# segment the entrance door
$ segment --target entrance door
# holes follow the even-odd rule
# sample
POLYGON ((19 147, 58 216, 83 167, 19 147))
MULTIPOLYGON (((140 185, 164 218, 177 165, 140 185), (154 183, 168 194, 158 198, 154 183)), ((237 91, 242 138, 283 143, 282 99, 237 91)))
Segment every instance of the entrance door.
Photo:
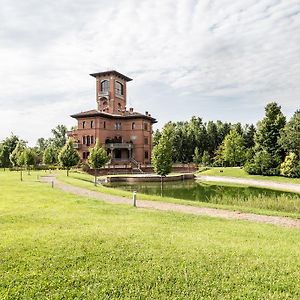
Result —
POLYGON ((117 159, 121 159, 121 149, 115 149, 114 152, 114 158, 117 159))

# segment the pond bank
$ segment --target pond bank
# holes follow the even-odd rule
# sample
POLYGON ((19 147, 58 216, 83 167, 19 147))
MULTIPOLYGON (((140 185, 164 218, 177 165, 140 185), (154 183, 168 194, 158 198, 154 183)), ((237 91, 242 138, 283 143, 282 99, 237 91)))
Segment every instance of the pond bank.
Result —
POLYGON ((248 185, 252 186, 268 188, 273 189, 298 193, 300 193, 300 184, 295 184, 276 182, 269 180, 246 179, 244 178, 231 177, 215 176, 197 175, 196 180, 206 181, 211 182, 220 182, 237 184, 248 185))
MULTIPOLYGON (((161 176, 154 174, 141 174, 137 175, 119 176, 106 177, 106 181, 107 183, 120 182, 160 182, 161 180, 161 176)), ((170 175, 163 177, 163 182, 179 181, 192 179, 196 178, 194 174, 189 173, 187 174, 182 174, 170 175)))

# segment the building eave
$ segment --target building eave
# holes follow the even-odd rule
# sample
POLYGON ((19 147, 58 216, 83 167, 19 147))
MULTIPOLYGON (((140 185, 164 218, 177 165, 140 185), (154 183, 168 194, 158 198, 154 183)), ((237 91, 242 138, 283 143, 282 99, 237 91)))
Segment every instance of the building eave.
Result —
POLYGON ((108 71, 95 73, 90 74, 90 76, 97 78, 97 77, 110 75, 114 75, 119 77, 124 80, 128 82, 128 81, 132 81, 132 79, 114 70, 112 70, 108 71))

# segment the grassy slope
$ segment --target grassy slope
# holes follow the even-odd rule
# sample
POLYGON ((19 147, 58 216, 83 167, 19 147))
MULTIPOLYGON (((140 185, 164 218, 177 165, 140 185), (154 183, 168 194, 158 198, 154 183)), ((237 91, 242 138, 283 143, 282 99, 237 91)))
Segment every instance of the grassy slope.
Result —
POLYGON ((201 175, 218 176, 224 176, 241 178, 252 179, 263 180, 267 180, 277 182, 296 184, 300 184, 300 178, 290 178, 278 176, 270 176, 254 175, 250 175, 240 168, 235 168, 229 167, 225 168, 215 167, 216 168, 211 168, 208 170, 197 173, 197 174, 201 175), (222 170, 222 172, 219 171, 222 170))
POLYGON ((0 172, 0 299, 46 299, 130 299, 198 299, 202 296, 208 299, 288 299, 300 299, 300 251, 299 247, 300 239, 299 230, 287 229, 239 221, 233 221, 171 213, 162 213, 131 208, 126 206, 105 204, 101 202, 65 194, 46 185, 34 181, 35 175, 25 177, 26 181, 19 183, 17 173, 0 172))
MULTIPOLYGON (((300 218, 300 203, 298 198, 292 199, 283 197, 278 199, 260 198, 254 197, 248 201, 229 198, 227 199, 214 199, 215 203, 200 202, 176 199, 173 198, 139 194, 138 195, 138 199, 168 202, 203 207, 209 207, 226 209, 231 210, 238 210, 244 212, 250 212, 260 214, 280 216, 288 216, 294 218, 300 218)), ((131 198, 132 196, 131 192, 106 187, 99 185, 96 188, 92 183, 93 177, 85 173, 75 171, 71 172, 69 177, 65 177, 65 172, 59 172, 58 179, 66 183, 92 190, 123 197, 131 198)), ((220 183, 220 185, 228 185, 225 183, 220 183)), ((204 183, 208 185, 211 183, 204 183)))

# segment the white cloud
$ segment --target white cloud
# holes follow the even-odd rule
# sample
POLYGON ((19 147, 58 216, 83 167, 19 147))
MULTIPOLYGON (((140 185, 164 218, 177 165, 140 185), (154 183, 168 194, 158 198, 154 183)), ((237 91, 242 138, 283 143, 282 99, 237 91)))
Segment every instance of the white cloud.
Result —
MULTIPOLYGON (((65 0, 60 2, 31 0, 25 2, 1 0, 0 59, 0 124, 2 128, 0 138, 4 137, 13 128, 23 128, 26 120, 21 114, 22 110, 32 109, 31 125, 40 120, 38 114, 40 105, 49 105, 47 113, 53 121, 66 123, 70 121, 68 117, 79 105, 73 103, 81 103, 83 109, 94 108, 94 81, 87 74, 112 68, 136 79, 129 87, 130 101, 142 110, 151 110, 162 123, 173 115, 187 118, 196 112, 209 119, 214 115, 231 120, 230 109, 224 110, 224 105, 234 105, 235 114, 243 116, 242 122, 255 122, 261 114, 264 104, 274 98, 291 111, 299 108, 300 88, 298 82, 300 78, 300 0, 281 1, 277 0, 214 1, 210 0, 161 0, 85 1, 65 0), (18 114, 20 122, 8 123, 7 111, 18 114), (238 112, 248 108, 252 106, 252 120, 238 112), (183 99, 189 101, 182 110, 180 104, 183 99), (167 108, 171 110, 168 116, 163 115, 167 108), (161 89, 153 91, 154 84, 161 89), (185 111, 181 115, 177 110, 185 111), (62 105, 63 109, 56 111, 62 105)), ((27 132, 25 138, 35 139, 38 126, 33 126, 32 133, 27 132)), ((39 135, 48 134, 39 128, 39 135)))

